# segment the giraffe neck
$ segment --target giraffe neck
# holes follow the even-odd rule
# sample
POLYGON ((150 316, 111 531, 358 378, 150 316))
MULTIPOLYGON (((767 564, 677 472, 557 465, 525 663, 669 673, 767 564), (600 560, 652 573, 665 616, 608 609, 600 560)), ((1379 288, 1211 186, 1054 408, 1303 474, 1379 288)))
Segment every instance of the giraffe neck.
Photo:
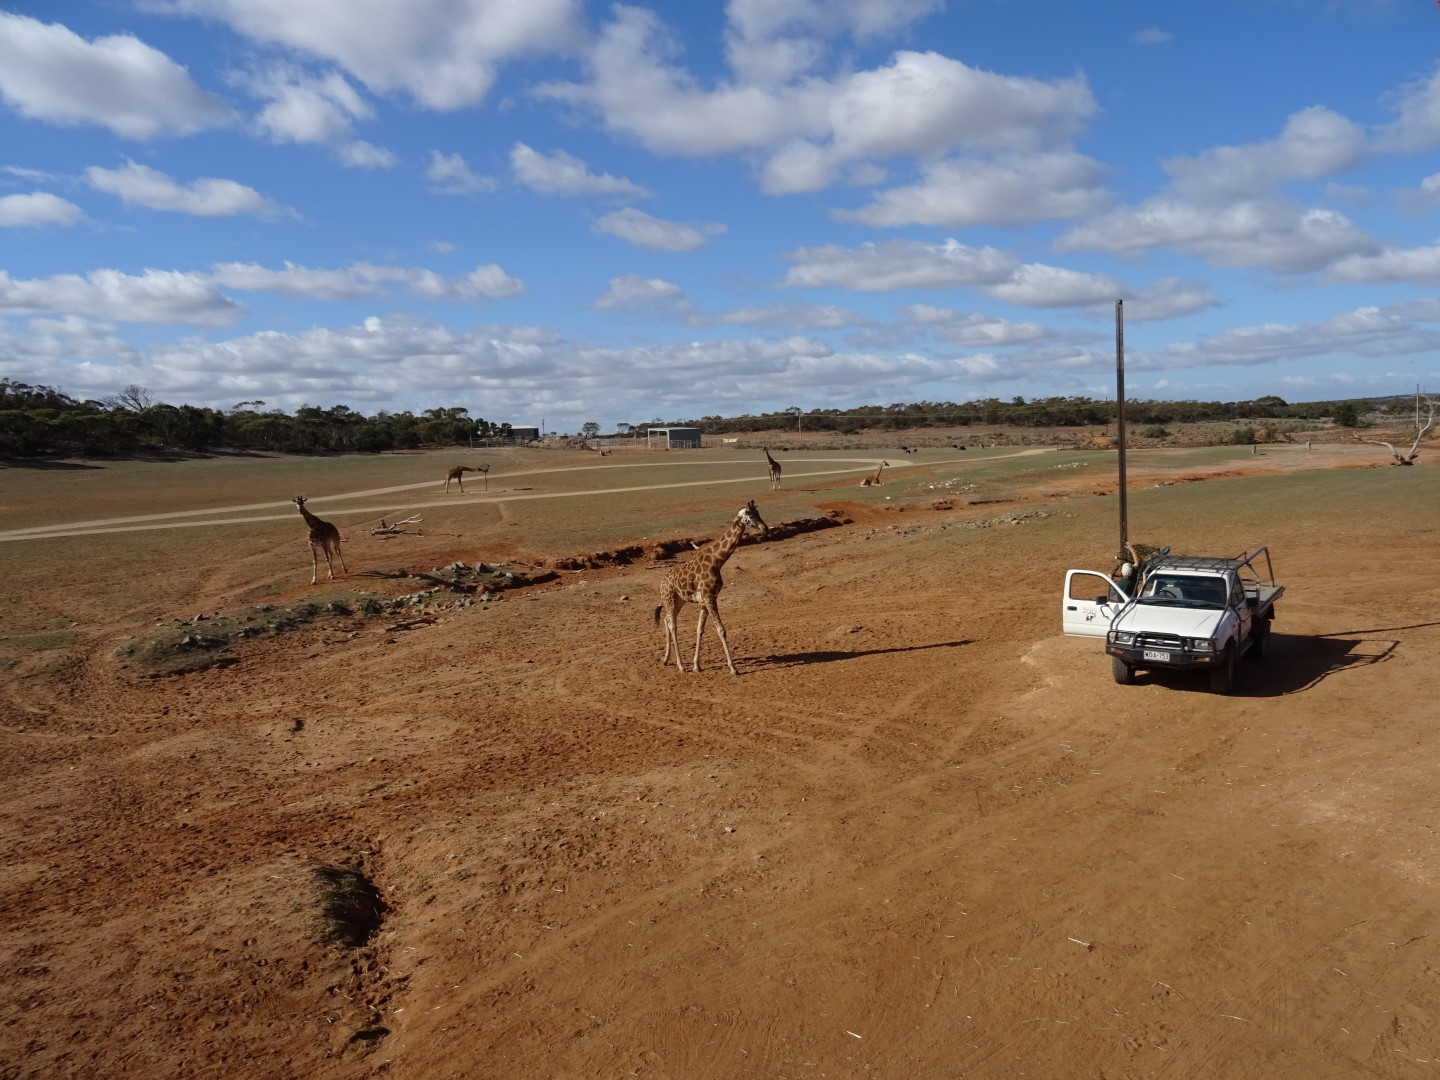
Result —
POLYGON ((711 545, 704 560, 708 568, 717 570, 726 562, 738 545, 745 531, 745 525, 737 518, 727 531, 711 545))
POLYGON ((302 505, 298 507, 303 518, 312 528, 321 524, 321 520, 302 505))

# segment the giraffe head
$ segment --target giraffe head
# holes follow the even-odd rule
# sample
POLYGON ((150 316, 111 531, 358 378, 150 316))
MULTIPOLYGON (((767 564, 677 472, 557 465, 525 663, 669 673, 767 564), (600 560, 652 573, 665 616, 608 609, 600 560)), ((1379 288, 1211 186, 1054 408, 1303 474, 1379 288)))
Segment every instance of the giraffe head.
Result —
POLYGON ((305 502, 307 501, 305 496, 301 495, 293 498, 291 501, 295 503, 297 507, 303 510, 305 502))
POLYGON ((761 517, 754 501, 752 500, 737 513, 736 521, 742 525, 742 532, 746 529, 753 528, 759 531, 762 535, 768 533, 768 527, 761 517))

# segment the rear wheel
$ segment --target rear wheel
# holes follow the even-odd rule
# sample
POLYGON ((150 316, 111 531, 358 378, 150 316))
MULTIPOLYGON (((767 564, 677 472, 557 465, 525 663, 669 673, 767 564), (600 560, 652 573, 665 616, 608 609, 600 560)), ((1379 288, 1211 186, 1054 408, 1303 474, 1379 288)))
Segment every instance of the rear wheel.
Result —
POLYGON ((1268 646, 1271 629, 1271 624, 1269 620, 1263 620, 1257 624, 1252 632, 1252 643, 1249 655, 1258 660, 1264 659, 1268 646))
POLYGON ((1122 685, 1131 685, 1134 681, 1134 668, 1119 657, 1112 656, 1112 674, 1115 682, 1122 685))
POLYGON ((1235 650, 1233 645, 1227 645, 1218 665, 1210 670, 1210 688, 1212 692, 1219 694, 1229 694, 1235 686, 1236 667, 1235 650))

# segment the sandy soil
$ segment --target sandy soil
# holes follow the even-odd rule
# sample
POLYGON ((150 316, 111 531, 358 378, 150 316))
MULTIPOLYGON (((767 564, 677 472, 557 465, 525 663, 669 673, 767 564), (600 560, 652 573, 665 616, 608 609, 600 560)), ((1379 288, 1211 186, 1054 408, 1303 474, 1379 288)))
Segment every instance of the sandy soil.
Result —
MULTIPOLYGON (((1235 696, 1211 696, 1199 680, 1150 678, 1119 688, 1095 643, 1058 637, 1060 579, 1080 558, 1062 512, 1018 526, 962 531, 951 512, 916 506, 903 513, 856 506, 838 488, 831 502, 853 525, 741 549, 727 567, 722 607, 741 677, 730 677, 712 637, 699 675, 661 667, 652 611, 662 570, 644 564, 580 574, 403 630, 393 620, 341 621, 245 644, 234 667, 162 680, 137 678, 106 645, 13 670, 1 688, 0 1077, 721 1077, 1400 1077, 1440 1072, 1440 782, 1435 771, 1436 511, 1391 523, 1329 505, 1245 533, 1274 547, 1288 589, 1267 662, 1250 665, 1235 696), (354 934, 339 941, 326 905, 354 934)), ((1434 470, 1405 470, 1434 507, 1434 470)), ((696 609, 685 609, 680 640, 689 657, 696 609)))

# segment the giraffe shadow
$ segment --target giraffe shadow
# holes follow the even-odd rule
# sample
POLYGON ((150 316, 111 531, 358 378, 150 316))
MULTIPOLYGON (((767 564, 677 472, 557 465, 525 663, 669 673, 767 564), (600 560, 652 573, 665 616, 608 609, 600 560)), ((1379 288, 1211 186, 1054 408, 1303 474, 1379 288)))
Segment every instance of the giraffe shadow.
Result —
POLYGON ((919 645, 857 650, 827 650, 782 654, 755 658, 749 661, 751 668, 782 668, 848 660, 860 657, 962 647, 974 643, 969 639, 919 645))

